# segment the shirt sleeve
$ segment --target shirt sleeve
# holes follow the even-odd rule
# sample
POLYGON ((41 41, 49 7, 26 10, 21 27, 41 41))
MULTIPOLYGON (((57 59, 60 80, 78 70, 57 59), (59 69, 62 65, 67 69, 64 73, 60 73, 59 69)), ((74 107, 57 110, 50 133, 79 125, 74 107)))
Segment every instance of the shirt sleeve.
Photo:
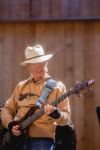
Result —
POLYGON ((17 101, 16 103, 17 95, 17 87, 16 87, 13 93, 13 94, 9 100, 8 99, 4 107, 2 108, 1 113, 1 117, 2 123, 4 127, 8 128, 8 124, 13 120, 17 112, 17 101))
MULTIPOLYGON (((68 97, 66 98, 58 104, 58 105, 61 115, 58 119, 55 119, 55 123, 61 126, 63 126, 67 124, 69 122, 70 118, 70 108, 69 101, 68 97)), ((59 97, 65 93, 66 93, 66 89, 65 85, 61 82, 59 82, 58 84, 57 91, 58 89, 57 93, 57 97, 59 97)))

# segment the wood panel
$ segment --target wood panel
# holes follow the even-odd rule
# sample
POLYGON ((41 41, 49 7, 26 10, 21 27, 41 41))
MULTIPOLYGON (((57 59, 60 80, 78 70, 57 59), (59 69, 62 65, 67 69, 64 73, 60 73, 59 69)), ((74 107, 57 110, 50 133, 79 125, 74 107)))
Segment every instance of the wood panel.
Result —
POLYGON ((95 127, 95 143, 97 143, 96 146, 96 150, 99 150, 100 148, 100 127, 98 118, 96 113, 96 109, 99 105, 100 108, 100 91, 99 93, 100 85, 100 80, 99 82, 100 74, 100 22, 95 22, 95 42, 94 40, 95 48, 95 52, 94 50, 95 56, 95 121, 94 119, 95 127))
POLYGON ((20 19, 31 18, 52 18, 77 17, 95 17, 100 16, 100 1, 98 0, 78 0, 29 0, 16 0, 3 0, 5 1, 0 0, 0 18, 3 19, 20 19))
POLYGON ((2 0, 1 7, 2 5, 1 14, 1 18, 4 19, 10 19, 11 15, 11 1, 9 0, 4 0, 3 2, 2 0))
POLYGON ((71 17, 75 17, 79 16, 80 12, 80 1, 78 0, 71 0, 70 3, 70 7, 71 5, 70 10, 70 15, 71 17))
MULTIPOLYGON (((85 23, 84 36, 84 61, 85 59, 84 64, 84 70, 85 68, 84 72, 85 80, 87 80, 89 76, 89 78, 93 78, 95 77, 94 70, 95 72, 94 63, 94 22, 87 22, 85 23)), ((88 92, 85 96, 85 115, 84 113, 85 117, 85 141, 86 139, 85 146, 85 150, 86 148, 89 149, 94 150, 95 148, 95 141, 94 143, 95 139, 94 139, 95 137, 94 132, 95 132, 94 128, 94 124, 93 117, 95 120, 95 107, 94 90, 94 85, 93 88, 92 86, 93 90, 94 91, 88 92)))
POLYGON ((62 61, 64 57, 64 53, 65 43, 65 24, 64 23, 60 23, 58 26, 56 23, 55 30, 55 35, 56 33, 55 40, 55 52, 56 52, 54 57, 55 61, 55 69, 54 67, 55 73, 55 79, 60 80, 63 82, 64 82, 64 61, 62 61))
POLYGON ((3 101, 7 101, 6 100, 11 97, 13 89, 13 71, 14 65, 13 67, 14 56, 13 54, 14 50, 13 52, 14 47, 14 43, 13 41, 14 37, 13 32, 13 25, 11 24, 4 24, 4 44, 3 57, 4 55, 3 60, 3 101))
POLYGON ((88 77, 95 79, 95 83, 91 88, 94 90, 91 92, 87 92, 84 97, 82 93, 83 98, 79 98, 75 95, 72 95, 69 97, 71 109, 71 118, 75 128, 78 142, 77 143, 77 150, 89 150, 87 149, 95 150, 99 150, 100 146, 100 132, 99 128, 100 128, 96 112, 96 107, 100 105, 100 91, 99 93, 100 85, 99 77, 100 75, 100 58, 99 60, 100 54, 100 21, 72 21, 74 22, 69 21, 65 22, 61 22, 53 23, 48 22, 36 23, 6 23, 0 24, 0 84, 0 95, 1 97, 0 102, 5 101, 10 98, 17 83, 29 77, 29 73, 26 67, 20 66, 19 63, 25 60, 24 52, 27 46, 33 46, 37 44, 41 44, 44 49, 46 54, 58 52, 49 62, 48 66, 50 75, 56 80, 60 80, 66 84, 67 90, 74 86, 77 79, 80 83, 83 79, 88 81, 88 77))
POLYGON ((14 1, 16 0, 11 0, 11 18, 14 18, 19 19, 20 17, 20 0, 14 1))
POLYGON ((100 0, 94 0, 96 1, 92 0, 92 11, 91 9, 92 13, 92 16, 100 16, 100 0))
MULTIPOLYGON (((84 78, 84 50, 84 23, 82 22, 80 23, 75 23, 74 26, 75 27, 74 38, 75 39, 74 42, 74 82, 78 81, 78 82, 82 83, 82 81, 84 78)), ((82 98, 77 97, 79 96, 74 96, 74 122, 75 128, 77 132, 78 141, 77 144, 77 149, 79 149, 84 150, 84 146, 83 141, 85 137, 84 134, 85 130, 84 123, 84 95, 81 91, 82 98)))
POLYGON ((23 69, 20 65, 20 64, 23 60, 23 55, 24 55, 23 51, 22 36, 22 28, 23 28, 22 24, 16 24, 16 26, 14 26, 14 35, 16 35, 14 38, 14 72, 13 76, 14 80, 13 87, 14 89, 18 83, 22 80, 23 80, 23 70, 22 72, 23 69))
MULTIPOLYGON (((65 22, 65 44, 66 42, 64 53, 64 77, 65 83, 67 90, 68 90, 73 87, 75 83, 74 82, 74 78, 72 78, 74 75, 74 68, 73 64, 74 54, 74 43, 73 45, 74 41, 74 35, 73 37, 74 31, 74 27, 72 23, 71 22, 67 22, 66 24, 65 22)), ((74 95, 71 95, 69 98, 70 107, 71 111, 71 119, 74 124, 74 95)))
POLYGON ((20 7, 20 18, 23 18, 21 19, 26 18, 30 18, 30 1, 28 0, 20 0, 20 5, 19 3, 20 7))
POLYGON ((40 0, 31 0, 30 3, 30 17, 32 18, 36 18, 40 17, 40 0))
POLYGON ((50 0, 50 16, 51 18, 55 18, 60 17, 60 0, 57 0, 53 1, 55 0, 50 0))
POLYGON ((2 12, 3 14, 3 2, 4 1, 0 0, 0 19, 2 19, 2 14, 3 16, 2 12))
POLYGON ((92 9, 92 4, 90 0, 83 0, 85 1, 81 0, 80 1, 80 16, 83 17, 88 17, 92 16, 92 11, 93 7, 92 9))
POLYGON ((40 3, 41 5, 40 10, 40 14, 41 16, 39 17, 44 18, 49 18, 50 16, 50 0, 41 0, 40 3))
POLYGON ((60 3, 60 17, 69 17, 70 15, 70 0, 61 0, 60 3))

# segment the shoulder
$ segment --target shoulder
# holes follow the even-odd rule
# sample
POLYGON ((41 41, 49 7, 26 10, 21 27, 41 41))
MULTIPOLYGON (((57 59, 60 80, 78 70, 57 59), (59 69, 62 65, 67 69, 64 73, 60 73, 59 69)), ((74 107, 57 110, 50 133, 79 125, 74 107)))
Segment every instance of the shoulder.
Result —
POLYGON ((30 78, 29 78, 25 80, 18 83, 20 84, 17 85, 21 85, 21 86, 26 83, 30 81, 30 78))
POLYGON ((19 82, 15 89, 19 89, 23 86, 30 82, 31 78, 29 78, 23 81, 19 82))
POLYGON ((61 91, 64 90, 66 90, 65 84, 63 82, 59 81, 58 80, 55 86, 55 89, 57 89, 61 91))

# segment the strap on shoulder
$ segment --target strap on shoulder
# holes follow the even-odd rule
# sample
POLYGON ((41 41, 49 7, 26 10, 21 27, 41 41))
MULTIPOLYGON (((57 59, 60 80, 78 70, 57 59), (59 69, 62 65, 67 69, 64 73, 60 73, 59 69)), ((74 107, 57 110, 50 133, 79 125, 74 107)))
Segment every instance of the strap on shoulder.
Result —
POLYGON ((44 90, 38 101, 36 105, 40 108, 41 108, 47 98, 49 94, 54 88, 55 85, 57 81, 56 81, 52 79, 48 79, 44 87, 44 90))

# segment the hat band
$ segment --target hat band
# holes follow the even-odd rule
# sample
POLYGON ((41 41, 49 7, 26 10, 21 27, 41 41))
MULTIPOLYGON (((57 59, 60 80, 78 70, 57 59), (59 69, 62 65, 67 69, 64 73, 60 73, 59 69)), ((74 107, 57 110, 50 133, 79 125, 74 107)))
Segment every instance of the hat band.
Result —
POLYGON ((39 55, 41 56, 32 57, 28 59, 25 60, 28 60, 39 57, 43 56, 45 55, 39 55))

